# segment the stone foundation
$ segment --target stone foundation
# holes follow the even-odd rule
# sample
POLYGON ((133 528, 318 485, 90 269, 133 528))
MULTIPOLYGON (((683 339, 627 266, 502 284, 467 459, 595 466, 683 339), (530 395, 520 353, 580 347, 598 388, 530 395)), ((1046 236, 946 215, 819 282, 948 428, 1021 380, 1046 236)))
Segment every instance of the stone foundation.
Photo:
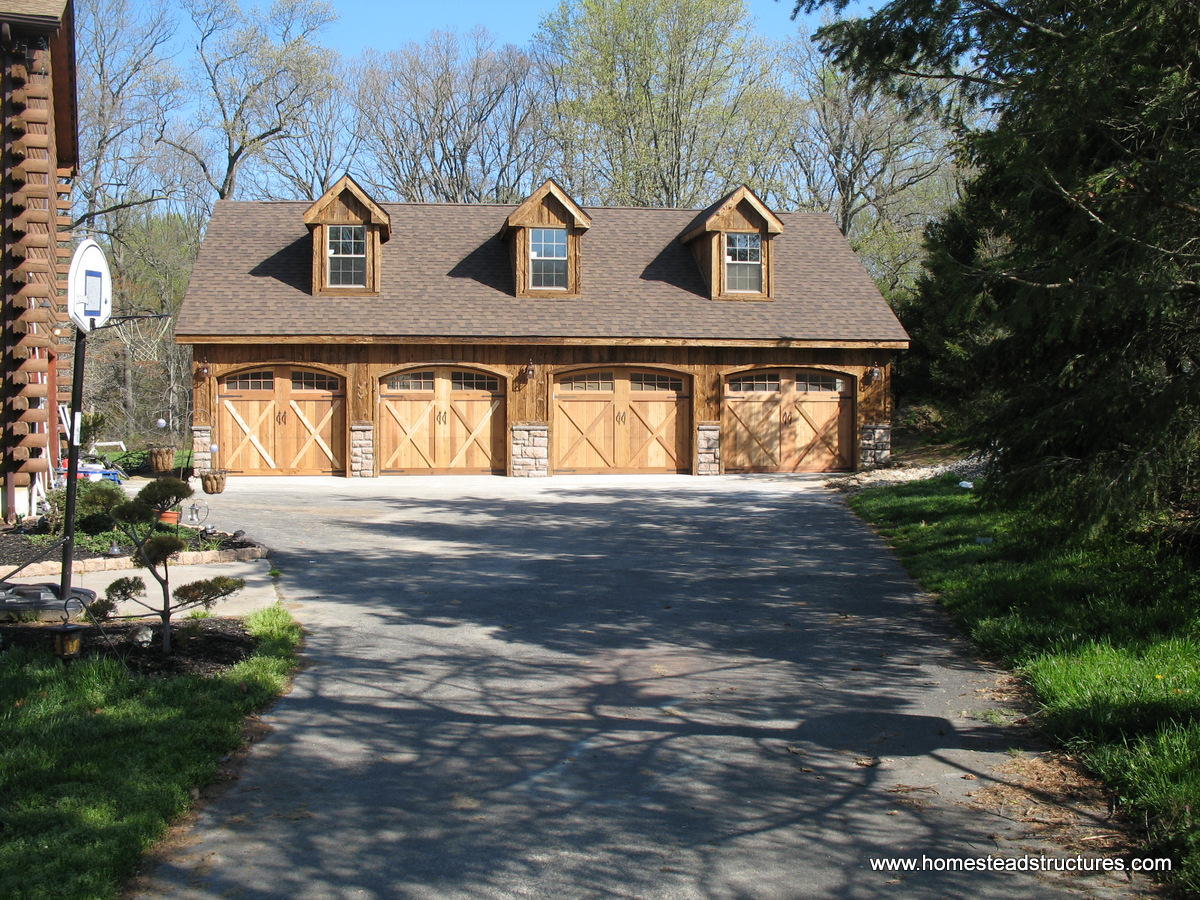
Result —
POLYGON ((720 426, 717 422, 697 425, 697 460, 696 475, 701 476, 720 474, 720 426))
POLYGON ((212 440, 212 426, 192 426, 193 471, 197 474, 213 470, 213 455, 211 450, 212 440))
POLYGON ((865 470, 875 468, 890 463, 891 455, 891 436, 892 426, 888 424, 876 424, 872 425, 864 425, 862 429, 860 448, 860 468, 865 470))
POLYGON ((548 425, 531 424, 533 425, 513 425, 511 436, 511 449, 512 475, 516 477, 543 477, 548 475, 548 425))
POLYGON ((347 477, 359 477, 370 478, 375 477, 374 431, 374 424, 367 422, 351 423, 350 430, 350 463, 347 473, 347 477))

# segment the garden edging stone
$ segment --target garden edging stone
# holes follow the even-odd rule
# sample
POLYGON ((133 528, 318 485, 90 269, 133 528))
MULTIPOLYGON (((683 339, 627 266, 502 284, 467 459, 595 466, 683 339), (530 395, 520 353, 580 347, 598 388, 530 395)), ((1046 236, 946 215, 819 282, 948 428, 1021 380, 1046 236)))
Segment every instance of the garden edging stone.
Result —
MULTIPOLYGON (((197 565, 230 562, 243 562, 267 558, 270 552, 268 548, 260 544, 254 546, 235 549, 204 551, 184 551, 172 560, 172 565, 197 565)), ((73 574, 133 569, 137 568, 135 560, 129 556, 115 557, 99 557, 72 561, 73 574)), ((40 577, 59 574, 62 570, 62 560, 48 560, 25 567, 20 573, 23 578, 40 577)))

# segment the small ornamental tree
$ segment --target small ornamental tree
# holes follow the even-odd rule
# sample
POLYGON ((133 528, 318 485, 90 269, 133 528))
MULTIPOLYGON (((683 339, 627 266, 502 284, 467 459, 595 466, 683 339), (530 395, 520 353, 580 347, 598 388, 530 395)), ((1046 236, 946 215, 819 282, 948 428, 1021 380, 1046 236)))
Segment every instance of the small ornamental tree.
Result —
POLYGON ((181 586, 172 593, 169 584, 169 560, 185 548, 186 544, 176 535, 155 532, 160 516, 192 495, 192 489, 180 479, 165 476, 147 484, 133 499, 111 505, 108 510, 110 516, 135 545, 134 562, 140 569, 146 567, 161 589, 161 603, 143 601, 147 586, 141 577, 118 578, 106 589, 106 598, 114 602, 132 601, 158 615, 162 623, 162 649, 165 654, 171 653, 171 618, 174 613, 197 607, 209 608, 218 601, 232 595, 244 587, 244 580, 223 576, 195 581, 181 586))

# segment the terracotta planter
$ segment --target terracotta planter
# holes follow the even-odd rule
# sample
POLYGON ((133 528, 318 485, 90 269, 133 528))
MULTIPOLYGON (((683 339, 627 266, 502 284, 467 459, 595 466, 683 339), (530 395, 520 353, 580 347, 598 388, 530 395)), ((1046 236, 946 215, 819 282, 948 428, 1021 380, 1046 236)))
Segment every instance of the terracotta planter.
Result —
POLYGON ((154 447, 149 450, 149 460, 151 469, 156 473, 164 473, 169 471, 174 467, 175 451, 173 448, 165 447, 154 447))
POLYGON ((201 482, 204 493, 209 494, 219 494, 225 489, 226 483, 226 472, 209 472, 201 475, 201 482))
POLYGON ((164 524, 171 525, 175 525, 179 524, 181 514, 179 510, 168 510, 161 513, 159 517, 159 521, 164 524))

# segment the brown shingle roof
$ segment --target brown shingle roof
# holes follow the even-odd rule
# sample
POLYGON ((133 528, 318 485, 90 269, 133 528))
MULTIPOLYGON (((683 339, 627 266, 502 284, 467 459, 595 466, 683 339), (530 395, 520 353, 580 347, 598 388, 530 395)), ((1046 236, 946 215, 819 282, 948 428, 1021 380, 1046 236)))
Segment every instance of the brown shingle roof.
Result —
POLYGON ((176 327, 179 340, 309 335, 423 338, 667 339, 706 341, 904 342, 909 338, 830 218, 820 213, 783 213, 784 231, 774 239, 776 298, 769 302, 711 300, 692 252, 677 239, 697 213, 693 210, 591 208, 592 226, 582 237, 582 289, 579 297, 541 299, 515 298, 509 249, 498 235, 512 205, 380 204, 392 218, 392 240, 382 247, 382 290, 377 296, 312 296, 311 291, 312 238, 302 219, 309 203, 219 201, 215 208, 176 327))
POLYGON ((67 0, 0 0, 0 20, 12 21, 30 27, 54 30, 60 25, 67 5, 67 0))

